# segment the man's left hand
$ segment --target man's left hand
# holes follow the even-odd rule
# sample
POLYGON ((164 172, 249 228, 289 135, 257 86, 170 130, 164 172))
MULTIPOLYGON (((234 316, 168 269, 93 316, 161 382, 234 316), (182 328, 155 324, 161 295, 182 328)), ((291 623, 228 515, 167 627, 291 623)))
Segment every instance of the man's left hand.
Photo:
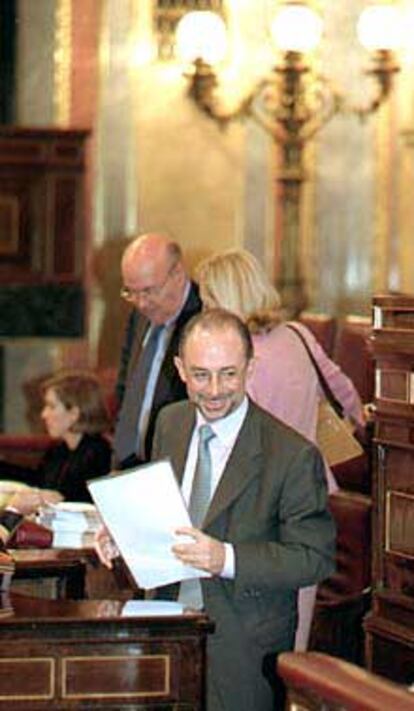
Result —
POLYGON ((214 575, 219 575, 223 569, 225 561, 225 547, 223 543, 203 533, 199 529, 185 527, 176 530, 176 535, 185 535, 192 538, 194 542, 177 543, 172 547, 172 551, 177 558, 183 563, 200 569, 209 572, 214 575))

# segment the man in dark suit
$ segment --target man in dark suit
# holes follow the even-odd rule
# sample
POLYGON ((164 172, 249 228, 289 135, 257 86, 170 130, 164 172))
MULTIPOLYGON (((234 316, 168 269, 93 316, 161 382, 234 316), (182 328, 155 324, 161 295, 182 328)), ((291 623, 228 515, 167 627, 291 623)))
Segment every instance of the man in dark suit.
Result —
MULTIPOLYGON (((221 309, 214 309, 194 317, 184 329, 176 365, 188 392, 190 402, 176 403, 163 409, 158 417, 153 446, 153 460, 169 457, 192 515, 205 495, 207 471, 209 479, 208 502, 204 518, 199 526, 176 531, 193 539, 173 544, 174 554, 185 563, 211 573, 211 577, 181 582, 178 597, 187 604, 204 607, 217 629, 208 642, 208 711, 272 711, 283 706, 282 692, 275 673, 275 661, 278 653, 293 648, 297 617, 297 588, 316 583, 331 574, 334 566, 335 530, 328 508, 323 459, 314 445, 249 400, 245 391, 246 379, 254 366, 252 343, 248 330, 237 316, 221 309), (208 444, 199 446, 206 428, 210 431, 208 444), (200 478, 205 480, 200 490, 200 478)), ((103 534, 97 550, 107 564, 113 552, 103 534)), ((171 588, 158 590, 159 597, 171 597, 171 588)))
POLYGON ((155 233, 138 236, 125 250, 121 265, 124 286, 120 294, 134 307, 128 320, 117 384, 117 394, 119 402, 119 413, 114 436, 115 467, 124 468, 149 460, 156 416, 163 405, 187 398, 186 390, 174 366, 174 357, 177 353, 180 334, 185 323, 202 307, 196 285, 190 282, 185 270, 179 245, 166 235, 155 233))

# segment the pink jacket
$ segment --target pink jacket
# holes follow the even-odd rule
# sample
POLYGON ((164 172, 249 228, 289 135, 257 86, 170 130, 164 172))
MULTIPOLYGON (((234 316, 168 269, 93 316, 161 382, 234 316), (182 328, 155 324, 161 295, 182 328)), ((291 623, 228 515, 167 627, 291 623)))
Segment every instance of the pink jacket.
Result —
MULTIPOLYGON (((318 405, 323 396, 315 370, 310 358, 298 336, 283 323, 268 333, 254 336, 255 367, 247 387, 248 393, 259 405, 297 430, 311 441, 315 442, 318 410, 318 405)), ((295 327, 300 330, 306 340, 334 394, 344 407, 345 414, 363 427, 363 416, 361 400, 352 382, 327 355, 310 331, 301 324, 294 322, 295 327)), ((335 489, 331 477, 327 474, 331 490, 335 489)))

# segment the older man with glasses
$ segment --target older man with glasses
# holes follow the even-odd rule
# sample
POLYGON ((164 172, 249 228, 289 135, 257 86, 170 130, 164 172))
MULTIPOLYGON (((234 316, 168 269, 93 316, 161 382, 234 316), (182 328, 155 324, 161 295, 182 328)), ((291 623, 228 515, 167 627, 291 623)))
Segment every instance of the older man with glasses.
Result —
POLYGON ((130 243, 124 252, 121 264, 123 283, 120 295, 133 306, 128 320, 118 376, 117 391, 120 406, 114 441, 114 465, 118 468, 127 468, 149 460, 156 416, 163 405, 187 398, 185 388, 174 366, 174 358, 177 354, 180 334, 187 321, 202 308, 197 287, 189 279, 186 273, 179 245, 166 234, 150 233, 139 236, 130 243))

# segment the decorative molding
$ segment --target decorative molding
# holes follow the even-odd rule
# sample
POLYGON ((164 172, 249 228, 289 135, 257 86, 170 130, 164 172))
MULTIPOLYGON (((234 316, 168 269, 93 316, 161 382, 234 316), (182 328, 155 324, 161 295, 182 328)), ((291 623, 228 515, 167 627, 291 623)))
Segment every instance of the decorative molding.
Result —
POLYGON ((169 654, 140 654, 133 660, 129 654, 119 655, 103 655, 67 656, 62 657, 62 676, 61 681, 62 695, 63 699, 104 699, 115 698, 129 699, 145 697, 168 697, 171 693, 171 662, 169 654), (110 664, 112 684, 109 683, 103 672, 110 664), (124 674, 127 666, 134 667, 133 681, 131 675, 124 674), (126 676, 132 679, 126 683, 126 676))
POLYGON ((55 11, 55 39, 54 62, 54 112, 55 120, 58 125, 69 125, 70 121, 71 101, 71 73, 72 51, 72 38, 71 34, 72 22, 72 0, 57 0, 55 11))
POLYGON ((0 701, 8 701, 9 703, 21 701, 41 701, 53 699, 55 694, 55 685, 56 663, 54 657, 37 657, 29 656, 28 658, 14 657, 6 657, 0 658, 0 676, 7 676, 7 685, 8 689, 7 693, 0 693, 0 701), (22 685, 22 678, 26 679, 24 687, 22 685), (30 684, 32 679, 35 680, 34 684, 30 684), (28 690, 33 686, 33 691, 28 690))

